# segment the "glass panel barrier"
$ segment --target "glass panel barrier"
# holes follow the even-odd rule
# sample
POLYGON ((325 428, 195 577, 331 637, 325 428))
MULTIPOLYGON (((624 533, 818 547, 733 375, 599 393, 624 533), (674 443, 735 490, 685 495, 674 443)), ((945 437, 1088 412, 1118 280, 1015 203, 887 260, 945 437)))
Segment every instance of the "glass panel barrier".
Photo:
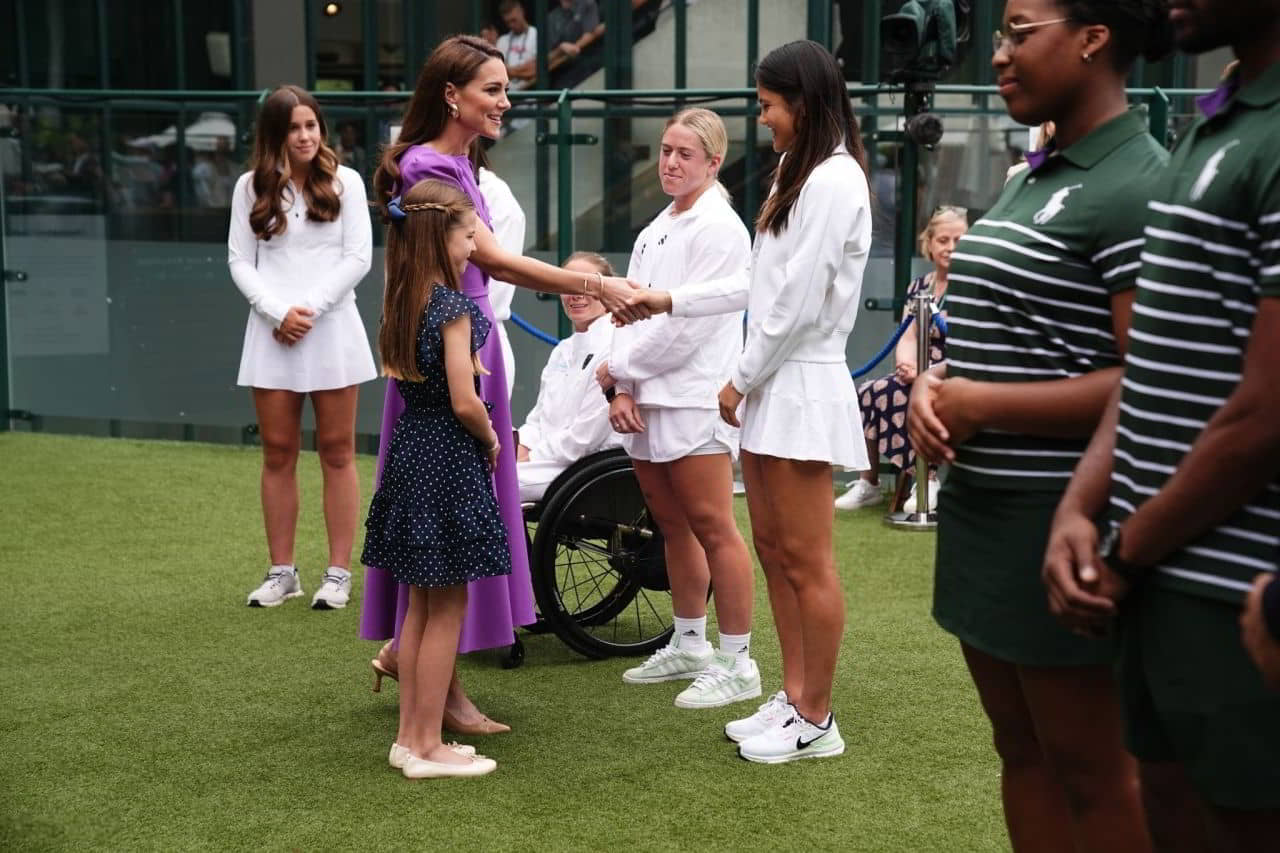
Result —
MULTIPOLYGON (((17 428, 239 442, 253 441, 255 417, 248 391, 235 385, 247 307, 227 273, 225 244, 230 190, 247 160, 259 92, 59 92, 9 89, 0 126, 0 171, 3 175, 4 267, 25 276, 6 283, 8 385, 17 428)), ((755 217, 749 206, 765 197, 775 160, 766 131, 752 135, 754 100, 750 89, 568 93, 568 174, 559 169, 558 93, 516 96, 527 118, 544 120, 547 135, 540 136, 537 120, 511 131, 489 152, 494 168, 509 184, 527 214, 526 251, 555 264, 565 248, 601 251, 624 273, 634 235, 668 202, 656 181, 656 158, 662 126, 679 105, 704 104, 724 115, 731 142, 722 177, 746 223, 755 217), (606 110, 632 123, 629 179, 623 187, 605 185, 603 133, 606 110), (631 230, 613 245, 605 241, 604 208, 614 196, 627 198, 631 230), (561 198, 571 200, 571 230, 560 241, 561 198)), ((1028 130, 1009 121, 991 92, 954 88, 938 95, 935 107, 947 131, 937 150, 920 154, 913 235, 941 203, 964 206, 975 219, 997 199, 1007 169, 1027 148, 1028 130)), ((860 367, 881 348, 896 324, 894 254, 901 151, 901 98, 883 90, 854 90, 870 161, 877 230, 863 288, 864 303, 847 351, 850 368, 860 367)), ((370 184, 378 153, 398 121, 405 94, 351 92, 322 94, 334 147, 370 184)), ((518 423, 532 406, 550 346, 512 324, 508 329, 518 363, 512 409, 518 423)), ((369 340, 376 340, 382 285, 382 227, 375 222, 374 267, 355 292, 369 340)), ((513 310, 540 331, 558 335, 559 301, 518 289, 513 310)), ((357 423, 361 451, 375 447, 384 385, 380 379, 362 389, 357 423)), ((1190 92, 1172 95, 1169 110, 1175 135, 1191 116, 1190 92)), ((912 274, 928 270, 928 262, 914 258, 912 274)))

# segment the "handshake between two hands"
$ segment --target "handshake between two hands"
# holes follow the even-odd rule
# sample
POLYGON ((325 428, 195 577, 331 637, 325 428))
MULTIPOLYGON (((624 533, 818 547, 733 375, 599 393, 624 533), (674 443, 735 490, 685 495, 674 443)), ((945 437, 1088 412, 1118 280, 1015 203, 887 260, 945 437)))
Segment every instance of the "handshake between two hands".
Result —
POLYGON ((671 297, 668 291, 656 290, 622 277, 603 277, 599 298, 604 307, 612 316, 614 324, 620 327, 648 318, 654 314, 671 312, 671 297))

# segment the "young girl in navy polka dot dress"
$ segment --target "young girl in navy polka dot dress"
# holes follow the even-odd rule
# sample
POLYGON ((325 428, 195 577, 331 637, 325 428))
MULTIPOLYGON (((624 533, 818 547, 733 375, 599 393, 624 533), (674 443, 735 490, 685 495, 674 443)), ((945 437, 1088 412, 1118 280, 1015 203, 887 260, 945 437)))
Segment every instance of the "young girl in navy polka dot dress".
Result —
POLYGON ((401 697, 399 727, 388 761, 408 778, 484 775, 497 765, 468 747, 442 743, 441 728, 446 692, 452 674, 470 580, 511 573, 511 563, 505 529, 500 518, 491 480, 500 442, 478 393, 480 365, 475 357, 491 328, 479 308, 458 289, 461 275, 474 248, 475 212, 468 197, 442 181, 422 180, 389 204, 385 295, 379 346, 384 374, 394 378, 407 407, 391 439, 380 484, 371 502, 362 562, 392 571, 397 581, 412 585, 399 648, 401 697))

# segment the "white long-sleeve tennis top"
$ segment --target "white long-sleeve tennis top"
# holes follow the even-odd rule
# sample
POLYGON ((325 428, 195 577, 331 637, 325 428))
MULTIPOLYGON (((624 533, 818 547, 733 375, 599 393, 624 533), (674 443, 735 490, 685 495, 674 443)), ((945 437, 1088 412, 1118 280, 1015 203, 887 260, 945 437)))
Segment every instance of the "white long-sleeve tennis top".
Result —
POLYGON ((267 240, 259 241, 248 223, 253 204, 252 171, 240 176, 233 192, 228 244, 228 262, 232 279, 254 310, 278 328, 292 306, 306 306, 315 311, 315 319, 336 308, 354 302, 354 289, 370 269, 372 257, 371 224, 363 180, 355 170, 339 165, 336 178, 342 202, 339 218, 331 222, 314 222, 307 219, 305 202, 299 189, 290 183, 281 209, 288 220, 286 231, 267 240))
POLYGON ((555 346, 542 372, 537 399, 525 422, 518 430, 520 443, 529 448, 531 461, 551 461, 569 464, 591 453, 620 444, 620 437, 613 431, 608 419, 608 405, 595 378, 596 369, 608 352, 614 329, 611 318, 607 314, 595 320, 585 332, 576 332, 555 346))
MULTIPOLYGON (((632 393, 638 405, 654 407, 716 409, 716 396, 742 349, 742 317, 741 308, 704 317, 662 315, 616 330, 608 370, 617 382, 619 393, 632 393)), ((673 216, 674 202, 658 214, 636 239, 627 272, 628 279, 660 289, 677 291, 691 284, 745 273, 750 253, 750 239, 746 228, 718 186, 707 189, 688 210, 673 216)))
POLYGON ((737 391, 746 395, 766 382, 785 361, 824 363, 844 362, 847 339, 856 318, 864 271, 871 245, 870 195, 866 175, 842 146, 813 170, 804 184, 784 229, 777 237, 763 230, 756 234, 749 268, 738 274, 671 291, 673 316, 696 317, 748 309, 746 344, 729 378, 737 391))

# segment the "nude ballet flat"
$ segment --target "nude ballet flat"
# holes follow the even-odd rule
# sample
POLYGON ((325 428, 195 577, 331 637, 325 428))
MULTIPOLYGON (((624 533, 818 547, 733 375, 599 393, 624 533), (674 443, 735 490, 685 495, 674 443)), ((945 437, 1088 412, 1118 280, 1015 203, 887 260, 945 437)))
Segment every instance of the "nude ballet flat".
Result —
POLYGON ((458 734, 469 735, 489 735, 510 732, 512 727, 493 720, 482 714, 479 723, 464 724, 460 721, 449 711, 445 708, 442 719, 443 727, 458 734))
MULTIPOLYGON (((408 748, 393 742, 388 757, 388 762, 391 767, 397 769, 402 769, 411 753, 408 748)), ((477 756, 475 746, 465 745, 454 742, 445 745, 458 754, 470 757, 477 756)))
POLYGON ((407 759, 402 771, 403 775, 409 779, 436 778, 456 778, 481 776, 493 772, 498 765, 492 758, 472 756, 469 762, 462 764, 449 764, 436 762, 410 755, 407 759))

